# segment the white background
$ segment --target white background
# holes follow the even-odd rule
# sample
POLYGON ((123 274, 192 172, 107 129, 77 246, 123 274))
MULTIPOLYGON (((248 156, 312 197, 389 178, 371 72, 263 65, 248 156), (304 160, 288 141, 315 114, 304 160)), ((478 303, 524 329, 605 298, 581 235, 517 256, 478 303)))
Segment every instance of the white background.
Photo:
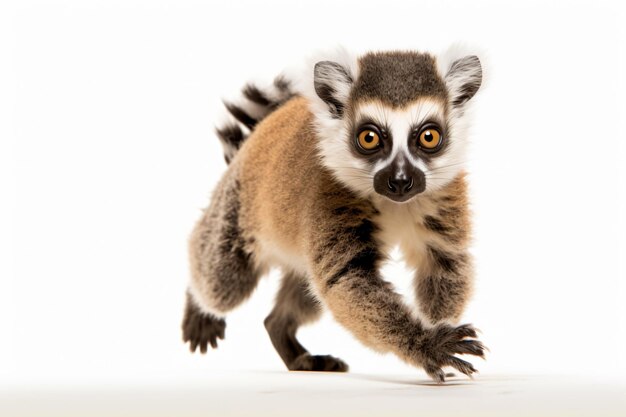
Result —
MULTIPOLYGON (((476 295, 464 318, 480 327, 491 352, 486 362, 475 361, 483 375, 506 372, 552 374, 602 373, 623 374, 626 370, 625 243, 625 57, 624 14, 616 2, 454 1, 315 2, 275 1, 68 1, 46 2, 24 1, 0 5, 0 64, 2 213, 0 291, 0 384, 111 383, 201 378, 217 369, 284 370, 262 326, 277 286, 276 273, 262 281, 252 300, 229 316, 225 342, 205 356, 191 355, 182 343, 179 329, 188 274, 186 238, 225 166, 212 126, 221 113, 220 97, 231 96, 250 78, 271 76, 316 49, 341 44, 357 50, 404 48, 438 51, 460 39, 486 50, 488 83, 477 99, 470 166, 475 216, 475 253, 478 270, 476 295)), ((345 359, 356 373, 407 372, 423 375, 392 357, 375 354, 363 347, 326 315, 322 321, 301 331, 302 342, 315 353, 332 353, 345 359)), ((393 264, 385 272, 402 289, 409 288, 410 272, 393 264)))

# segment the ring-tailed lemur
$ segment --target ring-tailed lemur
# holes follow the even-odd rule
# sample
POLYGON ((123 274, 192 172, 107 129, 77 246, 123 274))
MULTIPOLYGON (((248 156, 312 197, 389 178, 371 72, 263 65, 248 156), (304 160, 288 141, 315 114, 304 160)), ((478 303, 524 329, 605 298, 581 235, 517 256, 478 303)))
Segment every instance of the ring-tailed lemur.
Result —
POLYGON ((265 91, 249 84, 243 91, 244 105, 225 104, 236 121, 217 129, 229 165, 190 239, 191 278, 183 324, 183 339, 204 353, 209 345, 215 348, 225 329, 224 315, 245 300, 254 291, 260 276, 272 266, 281 266, 284 275, 274 309, 264 322, 273 344, 289 370, 347 371, 347 365, 336 357, 311 355, 295 338, 298 327, 319 317, 322 307, 328 308, 336 320, 368 347, 384 352, 392 352, 410 364, 421 367, 436 381, 444 382, 443 367, 451 367, 471 376, 475 367, 455 355, 466 354, 483 357, 484 349, 472 325, 457 325, 472 289, 472 263, 468 248, 470 229, 465 175, 463 169, 468 105, 482 83, 482 68, 477 56, 448 53, 441 56, 414 52, 378 52, 352 58, 348 53, 309 66, 308 75, 300 84, 282 76, 265 91), (415 314, 378 272, 389 251, 398 244, 408 265, 415 268, 414 285, 419 314, 415 314), (247 138, 240 124, 251 132, 247 138))

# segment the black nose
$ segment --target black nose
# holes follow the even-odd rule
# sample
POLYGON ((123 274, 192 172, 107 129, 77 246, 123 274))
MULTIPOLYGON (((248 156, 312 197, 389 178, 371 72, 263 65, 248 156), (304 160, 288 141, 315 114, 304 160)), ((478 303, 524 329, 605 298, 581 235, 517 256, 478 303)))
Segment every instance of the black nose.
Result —
POLYGON ((418 169, 414 169, 410 167, 403 172, 399 172, 391 166, 378 172, 374 175, 374 189, 377 193, 397 202, 402 202, 407 201, 416 195, 424 191, 426 187, 426 180, 422 171, 418 169))
POLYGON ((413 187, 414 182, 413 177, 408 177, 396 178, 388 177, 388 187, 391 192, 397 194, 402 195, 408 193, 413 187))

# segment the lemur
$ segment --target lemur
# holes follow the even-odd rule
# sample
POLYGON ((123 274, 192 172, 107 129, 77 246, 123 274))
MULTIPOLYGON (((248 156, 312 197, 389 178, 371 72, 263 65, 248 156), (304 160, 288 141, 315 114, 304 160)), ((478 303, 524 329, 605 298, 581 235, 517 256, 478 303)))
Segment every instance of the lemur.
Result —
POLYGON ((444 367, 450 367, 470 376, 476 371, 472 364, 456 356, 465 354, 483 357, 485 349, 472 325, 458 323, 472 290, 472 260, 469 253, 470 225, 466 179, 463 165, 466 148, 469 104, 483 82, 481 64, 476 55, 456 53, 454 48, 441 56, 413 51, 370 52, 355 58, 344 50, 331 60, 312 61, 301 79, 279 76, 267 90, 249 83, 243 90, 243 105, 225 103, 233 119, 217 129, 228 165, 189 240, 191 275, 182 327, 184 341, 190 343, 190 351, 206 353, 209 343, 214 349, 225 334, 225 315, 249 297, 268 268, 279 266, 283 277, 274 308, 264 322, 273 345, 289 370, 312 371, 348 371, 348 365, 338 357, 310 354, 295 337, 299 326, 316 320, 324 308, 362 343, 378 352, 391 352, 410 364, 422 368, 438 383, 445 381, 444 367), (380 268, 394 247, 399 247, 408 266, 414 268, 414 286, 417 308, 411 308, 380 274, 380 268))

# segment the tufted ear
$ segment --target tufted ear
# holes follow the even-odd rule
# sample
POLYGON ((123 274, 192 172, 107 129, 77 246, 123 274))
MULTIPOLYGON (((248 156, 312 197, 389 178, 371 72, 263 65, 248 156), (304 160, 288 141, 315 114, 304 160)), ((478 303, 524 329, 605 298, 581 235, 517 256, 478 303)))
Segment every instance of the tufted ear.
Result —
POLYGON ((333 118, 342 118, 343 111, 348 99, 353 82, 353 77, 349 69, 333 61, 320 61, 315 64, 314 71, 314 89, 319 98, 326 103, 333 118))
POLYGON ((442 69, 444 72, 444 79, 450 95, 450 101, 453 107, 461 107, 475 95, 479 89, 482 83, 482 69, 480 61, 478 57, 474 55, 469 55, 453 61, 448 67, 442 69))

